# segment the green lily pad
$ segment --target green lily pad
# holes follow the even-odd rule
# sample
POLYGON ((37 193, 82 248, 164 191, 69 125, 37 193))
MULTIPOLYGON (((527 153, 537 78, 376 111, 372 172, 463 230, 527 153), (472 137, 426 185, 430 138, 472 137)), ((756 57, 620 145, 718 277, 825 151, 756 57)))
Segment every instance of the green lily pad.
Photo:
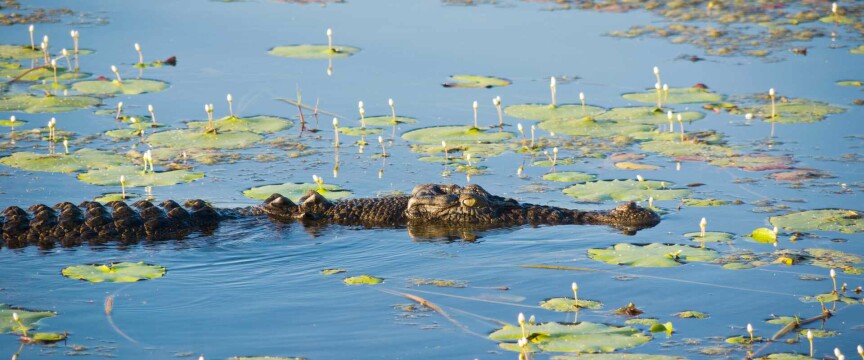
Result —
POLYGON ((644 164, 631 162, 615 162, 615 167, 619 169, 630 170, 644 170, 648 171, 653 170, 657 170, 661 169, 661 167, 653 165, 644 164))
POLYGON ((842 302, 848 304, 857 304, 861 302, 857 299, 834 293, 825 293, 814 296, 804 296, 799 298, 800 301, 807 303, 813 302, 828 303, 837 301, 842 302))
POLYGON ((825 338, 834 337, 839 334, 837 331, 820 329, 803 329, 799 331, 799 334, 806 337, 809 331, 814 338, 825 338))
POLYGON ((118 129, 106 131, 104 134, 107 136, 117 139, 129 139, 142 136, 144 133, 144 131, 140 129, 130 128, 124 129, 118 129))
POLYGON ((648 131, 652 130, 655 126, 636 123, 623 123, 607 120, 600 120, 589 117, 576 118, 559 120, 550 120, 540 123, 538 127, 547 131, 562 134, 577 136, 602 137, 610 137, 618 135, 626 135, 632 133, 648 131))
POLYGON ((856 80, 844 80, 842 81, 837 81, 836 84, 840 86, 855 87, 860 87, 864 86, 864 81, 856 80))
POLYGON ((709 318, 709 314, 697 311, 683 311, 672 315, 682 318, 706 319, 709 318))
POLYGON ((366 117, 364 120, 367 126, 391 126, 401 124, 412 124, 417 122, 417 119, 410 117, 402 116, 398 116, 394 117, 390 115, 382 115, 380 116, 376 116, 366 117))
POLYGON ((379 128, 371 127, 339 127, 339 133, 349 136, 353 136, 374 135, 379 134, 383 132, 383 129, 379 128))
POLYGON ((758 228, 752 231, 750 237, 755 241, 761 243, 765 243, 772 244, 777 241, 777 234, 771 229, 766 228, 758 228))
POLYGON ((758 154, 752 155, 739 155, 722 158, 717 158, 709 161, 709 164, 721 167, 730 167, 739 168, 746 171, 761 171, 787 169, 791 167, 792 162, 792 158, 788 156, 774 156, 758 154))
MULTIPOLYGON (((570 298, 563 297, 559 298, 551 298, 540 302, 540 306, 545 309, 561 312, 575 312, 577 309, 574 299, 570 298)), ((583 299, 578 299, 578 308, 585 308, 594 310, 602 308, 603 304, 598 301, 583 299)))
MULTIPOLYGON (((667 93, 661 90, 661 104, 675 104, 698 103, 720 102, 723 100, 723 96, 712 92, 706 89, 691 87, 686 88, 670 88, 667 93)), ((622 97, 628 100, 645 103, 657 104, 657 90, 651 90, 646 92, 636 93, 631 93, 623 94, 622 97)))
POLYGON ((346 272, 348 270, 336 268, 331 268, 333 269, 327 269, 321 270, 321 274, 326 275, 332 275, 346 272))
POLYGON ((733 241, 735 236, 734 234, 726 232, 706 232, 704 237, 701 236, 701 232, 691 232, 683 234, 683 236, 687 237, 696 242, 726 242, 733 241))
POLYGON ((335 185, 325 184, 322 190, 317 184, 311 183, 285 183, 277 185, 268 185, 251 188, 243 191, 243 195, 249 198, 263 200, 274 193, 278 193, 296 202, 306 193, 311 190, 315 190, 329 200, 336 200, 350 197, 352 194, 350 191, 341 189, 340 187, 335 185))
POLYGON ((8 157, 0 158, 0 163, 20 169, 32 171, 57 172, 75 172, 87 170, 121 165, 129 162, 124 156, 111 152, 84 148, 68 154, 56 154, 52 155, 29 152, 20 152, 14 153, 8 157))
POLYGON ((717 252, 709 249, 673 244, 664 244, 654 243, 646 245, 641 245, 625 243, 620 243, 606 249, 588 249, 589 258, 609 264, 642 267, 665 267, 678 266, 689 261, 701 262, 710 261, 719 256, 717 252))
POLYGON ((417 278, 413 278, 409 280, 412 285, 417 286, 433 286, 440 287, 459 288, 463 288, 467 287, 468 283, 464 281, 441 279, 433 279, 417 278))
POLYGON ((836 231, 844 233, 856 233, 864 231, 864 220, 860 211, 839 209, 824 209, 820 210, 811 210, 792 213, 784 215, 770 217, 769 220, 771 224, 789 231, 811 231, 815 230, 832 231, 836 231))
POLYGON ((863 45, 858 46, 858 47, 850 49, 849 52, 853 54, 864 54, 864 45, 863 45))
POLYGON ((742 270, 751 269, 755 267, 755 266, 751 264, 737 263, 728 263, 721 266, 725 269, 730 270, 742 270))
POLYGON ((624 201, 632 201, 643 200, 647 201, 650 196, 657 200, 672 200, 689 196, 692 190, 686 189, 675 189, 671 188, 674 184, 670 182, 651 180, 640 181, 629 179, 627 180, 602 180, 592 181, 574 185, 563 190, 565 194, 576 198, 580 201, 596 202, 605 200, 624 201))
POLYGON ((509 116, 516 118, 539 121, 558 120, 581 119, 587 116, 590 117, 603 113, 605 109, 597 106, 587 105, 583 108, 581 104, 566 104, 554 106, 554 107, 549 104, 522 104, 505 107, 504 113, 509 116))
POLYGON ((175 170, 159 172, 153 172, 143 173, 143 167, 129 166, 119 166, 96 170, 92 170, 78 175, 78 179, 86 183, 103 186, 120 186, 120 176, 124 176, 127 186, 133 187, 156 186, 167 186, 190 182, 204 177, 204 173, 187 170, 175 170))
POLYGON ((0 120, 0 126, 9 127, 16 126, 20 126, 27 123, 27 121, 17 119, 14 123, 7 119, 8 120, 0 120))
POLYGON ((0 58, 5 59, 13 59, 17 60, 32 59, 36 59, 43 58, 43 52, 38 48, 34 50, 31 46, 27 45, 0 45, 0 58))
POLYGON ((649 329, 649 331, 653 333, 658 332, 664 332, 671 336, 674 330, 674 328, 671 322, 668 322, 664 324, 656 324, 652 325, 649 329))
POLYGON ((670 157, 688 159, 700 160, 716 158, 723 158, 735 155, 735 150, 724 146, 700 143, 690 142, 656 140, 643 142, 639 144, 642 150, 662 154, 670 157))
POLYGON ((726 343, 735 344, 745 344, 747 345, 755 343, 762 342, 764 338, 756 336, 751 340, 750 335, 747 336, 736 336, 730 337, 725 340, 726 343))
POLYGON ((444 87, 465 88, 484 88, 501 87, 510 85, 511 81, 503 78, 474 75, 452 75, 443 85, 444 87))
MULTIPOLYGON (((31 71, 29 68, 16 68, 14 69, 0 69, 0 77, 8 79, 18 79, 18 81, 40 81, 53 82, 55 78, 53 68, 39 68, 31 71)), ((56 78, 58 82, 82 79, 90 76, 91 74, 79 72, 69 72, 64 68, 57 67, 57 76, 56 78)))
POLYGON ((470 126, 437 126, 412 130, 405 133, 401 136, 404 140, 423 144, 440 144, 443 140, 449 144, 476 143, 492 143, 505 141, 514 137, 513 133, 495 130, 475 128, 470 126))
POLYGON ((131 193, 127 191, 124 198, 123 193, 107 193, 93 199, 93 201, 98 202, 104 204, 114 201, 127 201, 131 199, 139 198, 139 195, 131 193))
POLYGON ((72 111, 94 106, 100 104, 101 100, 97 98, 88 96, 37 96, 30 94, 13 94, 0 97, 0 111, 21 111, 29 113, 55 113, 72 111))
POLYGON ((655 318, 632 318, 634 319, 629 319, 625 321, 625 324, 630 325, 639 325, 652 326, 656 324, 659 324, 659 320, 655 318))
POLYGON ((837 250, 813 248, 803 249, 806 256, 810 258, 810 264, 815 266, 829 269, 836 268, 842 269, 845 273, 858 273, 857 268, 852 267, 852 264, 860 263, 863 261, 861 257, 853 254, 837 250))
POLYGON ((0 304, 0 333, 7 333, 15 331, 20 331, 19 326, 20 325, 13 320, 13 313, 17 313, 20 323, 28 330, 35 329, 38 321, 42 319, 56 316, 57 314, 51 311, 35 311, 17 308, 13 308, 7 304, 0 304))
POLYGON ((581 354, 577 356, 569 355, 560 355, 551 357, 552 360, 686 360, 686 358, 678 356, 663 355, 645 354, 617 353, 609 353, 607 354, 601 353, 599 354, 581 354))
POLYGON ((799 320, 797 317, 787 316, 780 316, 778 317, 774 317, 770 319, 766 320, 766 323, 780 325, 786 325, 799 322, 799 320))
POLYGON ((597 177, 594 175, 581 172, 571 171, 566 172, 557 172, 546 174, 542 178, 545 180, 561 182, 583 182, 593 180, 597 177))
POLYGON ((232 149, 249 147, 253 144, 262 140, 263 136, 250 132, 242 132, 206 133, 201 130, 190 129, 186 130, 172 130, 154 133, 147 137, 146 141, 155 146, 164 146, 174 148, 222 149, 232 149))
POLYGON ((767 356, 758 358, 760 360, 812 360, 813 358, 808 355, 792 353, 774 353, 767 356))
POLYGON ((156 80, 138 79, 128 79, 121 82, 114 80, 110 81, 104 80, 82 81, 72 84, 72 88, 77 91, 83 93, 109 95, 119 94, 134 95, 146 93, 159 92, 168 88, 169 84, 165 82, 156 80))
POLYGON ((805 99, 798 98, 775 103, 776 118, 771 119, 771 108, 770 101, 763 105, 747 108, 740 109, 735 113, 752 113, 757 115, 763 117, 765 121, 783 124, 790 124, 818 122, 824 120, 828 115, 846 112, 844 108, 827 104, 827 103, 805 99))
POLYGON ((830 15, 825 17, 820 18, 819 21, 824 23, 839 24, 851 24, 856 23, 856 19, 852 17, 849 17, 841 15, 833 16, 835 15, 830 15))
POLYGON ((307 45, 298 45, 280 46, 272 48, 267 53, 271 55, 291 58, 306 59, 315 59, 342 58, 350 56, 360 51, 359 48, 344 46, 333 46, 333 50, 326 45, 307 45))
MULTIPOLYGON (((279 117, 262 115, 262 116, 243 117, 229 116, 213 121, 213 126, 219 131, 231 131, 250 132, 258 134, 267 133, 272 133, 290 128, 294 123, 287 119, 279 117)), ((209 124, 207 121, 188 122, 187 125, 191 128, 207 128, 209 124)))
MULTIPOLYGON (((542 324, 528 326, 528 334, 529 345, 543 351, 554 352, 588 353, 611 352, 622 349, 635 347, 651 340, 652 338, 631 327, 620 327, 587 322, 583 322, 575 324, 566 324, 550 322, 542 324)), ((520 326, 506 325, 490 334, 489 338, 498 341, 516 341, 523 337, 520 326)), ((520 347, 514 342, 503 342, 498 345, 503 349, 520 352, 520 347)))
POLYGON ((61 270, 62 275, 70 278, 92 282, 134 282, 162 277, 167 271, 165 267, 147 264, 143 262, 131 263, 133 262, 122 262, 118 263, 106 264, 79 265, 67 267, 61 270))
POLYGON ((49 344, 57 342, 66 340, 68 335, 67 333, 53 333, 42 332, 38 333, 27 334, 30 336, 20 338, 24 342, 38 344, 49 344))
POLYGON ((729 201, 717 199, 698 199, 688 198, 686 199, 682 199, 682 205, 686 206, 701 207, 711 207, 727 205, 730 203, 729 201))
POLYGON ((374 285, 382 283, 385 279, 369 275, 364 274, 358 276, 348 277, 343 279, 343 282, 348 285, 374 285))

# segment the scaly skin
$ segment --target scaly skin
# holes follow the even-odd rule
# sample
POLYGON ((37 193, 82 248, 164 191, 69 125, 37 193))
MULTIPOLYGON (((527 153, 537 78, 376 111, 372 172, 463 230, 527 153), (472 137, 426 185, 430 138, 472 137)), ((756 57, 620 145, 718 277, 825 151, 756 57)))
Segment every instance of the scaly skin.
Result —
POLYGON ((171 200, 156 205, 144 200, 136 202, 131 206, 119 201, 103 205, 93 202, 86 202, 76 206, 68 202, 49 207, 41 204, 30 207, 28 212, 13 206, 3 211, 0 221, 2 238, 8 247, 16 248, 33 244, 47 249, 56 245, 73 246, 85 243, 101 243, 115 239, 125 243, 132 243, 142 240, 178 239, 194 231, 210 232, 223 220, 237 217, 266 215, 275 221, 286 222, 298 221, 308 226, 340 225, 374 228, 395 228, 406 227, 414 235, 422 237, 470 237, 469 233, 496 228, 530 225, 586 224, 611 226, 628 233, 655 226, 661 220, 655 212, 628 203, 607 211, 582 211, 542 205, 522 204, 512 199, 492 195, 477 185, 468 186, 426 184, 415 187, 410 196, 402 196, 346 200, 331 202, 313 190, 303 196, 298 205, 279 194, 273 194, 260 206, 236 209, 215 209, 202 200, 189 200, 182 206, 171 200))

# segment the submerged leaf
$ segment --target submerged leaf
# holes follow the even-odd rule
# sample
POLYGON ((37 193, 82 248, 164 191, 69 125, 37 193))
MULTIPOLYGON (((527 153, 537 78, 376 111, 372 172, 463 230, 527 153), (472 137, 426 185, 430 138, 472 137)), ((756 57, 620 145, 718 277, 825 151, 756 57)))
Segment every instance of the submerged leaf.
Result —
POLYGON ((472 75, 452 75, 448 81, 443 84, 444 87, 463 88, 484 88, 501 87, 510 85, 511 81, 503 78, 486 76, 472 75))
POLYGON ((646 245, 620 243, 606 249, 588 249, 589 258, 609 264, 642 267, 669 267, 681 265, 689 261, 702 262, 713 260, 719 256, 717 252, 709 249, 673 244, 666 244, 654 243, 646 245))
POLYGON ((61 271, 62 275, 73 279, 77 279, 92 282, 134 282, 162 277, 167 271, 165 267, 147 264, 143 262, 131 263, 133 262, 119 262, 121 263, 103 264, 81 265, 66 267, 61 271))

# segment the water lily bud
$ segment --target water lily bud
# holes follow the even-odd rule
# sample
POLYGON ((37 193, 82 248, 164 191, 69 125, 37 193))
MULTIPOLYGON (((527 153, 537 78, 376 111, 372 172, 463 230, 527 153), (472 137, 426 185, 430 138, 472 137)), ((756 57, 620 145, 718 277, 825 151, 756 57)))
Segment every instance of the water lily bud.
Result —
POLYGON ((536 320, 534 315, 531 315, 529 318, 528 323, 534 325, 536 322, 536 320))
POLYGON ((517 128, 519 132, 523 132, 523 127, 521 123, 517 123, 517 128))
POLYGON ((528 342, 528 339, 523 337, 518 340, 517 343, 519 347, 523 347, 527 346, 528 342))
POLYGON ((640 175, 636 175, 636 179, 640 182, 643 182, 644 180, 644 178, 640 175))
POLYGON ((753 329, 752 324, 748 323, 746 328, 748 333, 752 334, 753 333, 753 329))
POLYGON ((571 284, 571 288, 574 292, 578 290, 578 286, 576 282, 572 282, 571 284))
POLYGON ((558 149, 557 147, 553 147, 553 154, 557 154, 558 153, 558 149))
POLYGON ((520 312, 517 317, 518 323, 523 324, 525 323, 525 318, 524 314, 520 312))
POLYGON ((49 44, 49 39, 48 35, 44 35, 43 38, 43 42, 47 44, 48 42, 49 44))
POLYGON ((649 208, 653 208, 654 207, 653 205, 653 201, 654 201, 653 197, 649 196, 648 203, 649 204, 649 208))
POLYGON ((705 226, 706 228, 707 222, 707 221, 705 217, 702 217, 700 223, 700 227, 704 228, 705 226))
POLYGON ((667 110, 667 117, 669 121, 672 121, 673 119, 673 113, 670 109, 668 112, 667 110))
POLYGON ((554 76, 550 78, 550 87, 553 87, 553 89, 556 85, 556 79, 554 76))
POLYGON ((32 23, 29 27, 29 32, 32 33, 35 31, 35 27, 32 23))
POLYGON ((141 51, 141 48, 139 43, 135 43, 134 46, 135 50, 139 52, 141 51))
POLYGON ((444 142, 442 139, 441 145, 442 143, 442 147, 446 149, 447 145, 445 140, 444 142))
POLYGON ((117 106, 118 110, 122 110, 123 106, 123 102, 121 101, 122 102, 118 102, 117 106))
POLYGON ((808 329, 806 335, 807 339, 810 341, 814 340, 813 339, 813 335, 811 331, 811 330, 808 329))
POLYGON ((831 278, 836 278, 836 271, 834 269, 830 269, 830 272, 829 273, 831 278))
POLYGON ((668 84, 663 84, 663 89, 664 91, 668 91, 669 89, 669 88, 668 84))
POLYGON ((661 88, 661 84, 658 82, 655 83, 655 88, 656 90, 660 90, 661 88))
POLYGON ((378 136, 378 140, 379 144, 383 144, 383 138, 382 136, 378 136))
POLYGON ((122 175, 120 177, 120 182, 121 184, 125 184, 125 177, 126 176, 122 175))
POLYGON ((47 45, 44 41, 40 43, 40 48, 44 51, 47 47, 47 45))
POLYGON ((498 97, 493 98, 493 105, 496 106, 496 107, 501 105, 501 100, 500 96, 496 96, 498 97))
POLYGON ((682 122, 683 120, 682 114, 677 114, 677 120, 678 122, 682 122))
POLYGON ((111 71, 115 73, 119 72, 118 71, 117 67, 115 65, 111 65, 111 71))
POLYGON ((52 66, 52 67, 56 67, 57 66, 56 59, 51 59, 51 62, 50 62, 52 66))
POLYGON ((833 3, 832 4, 832 12, 835 16, 837 14, 838 6, 839 5, 835 2, 833 3))
POLYGON ((579 94, 579 98, 582 102, 583 101, 585 100, 585 96, 584 92, 580 92, 579 94))
POLYGON ((470 164, 471 157, 471 154, 469 153, 465 153, 466 159, 470 164))
MULTIPOLYGON (((72 30, 70 31, 70 35, 72 38, 76 38, 77 36, 77 32, 76 30, 72 30)), ((31 28, 32 30, 32 25, 31 28)))
POLYGON ((205 358, 202 354, 201 356, 199 356, 198 360, 205 360, 205 358))
POLYGON ((390 107, 394 107, 394 100, 391 98, 389 98, 388 101, 388 103, 390 107))
POLYGON ((329 27, 326 31, 326 35, 329 37, 331 37, 333 33, 332 29, 330 28, 329 27))
POLYGON ((61 53, 63 57, 64 57, 68 56, 68 52, 67 49, 63 48, 62 50, 61 48, 61 53))
POLYGON ((840 350, 838 349, 840 348, 835 348, 834 350, 834 354, 838 359, 844 356, 840 350))
POLYGON ((13 115, 11 116, 10 117, 10 122, 13 123, 16 121, 16 117, 13 115))
POLYGON ((769 95, 770 97, 774 97, 775 95, 775 90, 774 88, 770 88, 769 91, 769 95))
POLYGON ((746 113, 745 115, 745 119, 748 120, 752 120, 754 118, 754 114, 752 113, 746 113))
POLYGON ((18 312, 13 312, 12 316, 14 321, 18 322, 19 321, 19 317, 17 313, 18 312))
POLYGON ((134 124, 138 122, 138 119, 135 117, 130 117, 130 121, 133 125, 134 124))
POLYGON ((653 69, 653 73, 657 76, 659 76, 660 72, 660 70, 658 66, 654 66, 653 69))
POLYGON ((478 107, 478 102, 476 101, 474 101, 472 105, 472 107, 476 110, 478 107))
POLYGON ((319 177, 313 173, 312 178, 315 183, 318 183, 319 181, 319 177))
POLYGON ((859 345, 858 344, 857 349, 858 354, 864 357, 864 347, 861 346, 863 345, 859 345))
POLYGON ((776 233, 777 235, 779 231, 779 228, 776 226, 774 226, 772 230, 776 237, 776 233))
POLYGON ((227 94, 226 98, 228 102, 232 102, 233 100, 232 96, 229 92, 229 94, 227 94))
POLYGON ((154 112, 154 108, 152 104, 148 105, 148 112, 152 112, 150 113, 154 112))
POLYGON ((51 129, 52 128, 56 125, 56 118, 53 117, 49 120, 48 125, 51 129))
POLYGON ((363 101, 359 101, 358 104, 358 109, 362 109, 364 108, 364 104, 363 101))
POLYGON ((334 127, 338 127, 339 123, 337 118, 334 117, 333 120, 333 125, 334 127))

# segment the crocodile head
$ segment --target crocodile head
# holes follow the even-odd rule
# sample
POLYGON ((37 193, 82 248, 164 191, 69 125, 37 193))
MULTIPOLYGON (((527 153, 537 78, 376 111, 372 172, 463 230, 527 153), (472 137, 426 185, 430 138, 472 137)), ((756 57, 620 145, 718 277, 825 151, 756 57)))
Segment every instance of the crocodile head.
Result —
POLYGON ((468 185, 464 187, 453 185, 424 184, 414 187, 405 214, 409 222, 418 223, 465 224, 480 224, 497 222, 497 217, 503 209, 519 207, 518 203, 514 200, 501 198, 490 194, 478 185, 468 185))

